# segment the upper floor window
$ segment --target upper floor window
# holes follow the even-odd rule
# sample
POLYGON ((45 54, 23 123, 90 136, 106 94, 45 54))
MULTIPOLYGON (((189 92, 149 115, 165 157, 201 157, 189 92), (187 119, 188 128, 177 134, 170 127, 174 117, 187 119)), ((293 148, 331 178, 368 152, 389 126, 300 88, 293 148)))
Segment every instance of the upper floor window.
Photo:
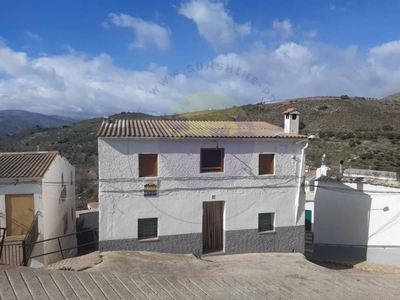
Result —
POLYGON ((200 164, 200 171, 201 173, 208 172, 223 172, 224 170, 224 149, 208 148, 210 149, 201 149, 200 164))
POLYGON ((273 174, 275 173, 274 164, 274 154, 259 154, 259 175, 273 174))
POLYGON ((139 154, 139 177, 154 177, 158 176, 158 155, 156 154, 139 154))

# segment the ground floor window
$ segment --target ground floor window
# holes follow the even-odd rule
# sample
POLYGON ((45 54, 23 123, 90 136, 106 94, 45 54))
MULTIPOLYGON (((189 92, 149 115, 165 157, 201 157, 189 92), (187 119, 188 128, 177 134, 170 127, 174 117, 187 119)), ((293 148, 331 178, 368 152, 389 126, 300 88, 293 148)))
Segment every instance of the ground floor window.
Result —
POLYGON ((148 218, 144 219, 138 219, 138 238, 141 239, 156 238, 158 235, 158 219, 156 218, 148 218))
POLYGON ((274 229, 274 213, 261 213, 259 214, 258 231, 260 232, 269 231, 273 231, 274 229))

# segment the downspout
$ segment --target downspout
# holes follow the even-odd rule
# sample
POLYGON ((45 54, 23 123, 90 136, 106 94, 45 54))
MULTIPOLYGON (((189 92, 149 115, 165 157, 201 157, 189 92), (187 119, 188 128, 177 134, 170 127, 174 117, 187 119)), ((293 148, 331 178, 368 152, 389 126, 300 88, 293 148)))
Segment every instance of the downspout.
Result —
POLYGON ((299 177, 298 189, 295 201, 295 225, 297 224, 298 210, 299 206, 300 198, 301 191, 304 179, 302 175, 304 167, 305 161, 305 151, 308 147, 308 140, 305 141, 307 141, 306 145, 302 148, 301 153, 301 159, 300 163, 299 174, 298 179, 299 177))

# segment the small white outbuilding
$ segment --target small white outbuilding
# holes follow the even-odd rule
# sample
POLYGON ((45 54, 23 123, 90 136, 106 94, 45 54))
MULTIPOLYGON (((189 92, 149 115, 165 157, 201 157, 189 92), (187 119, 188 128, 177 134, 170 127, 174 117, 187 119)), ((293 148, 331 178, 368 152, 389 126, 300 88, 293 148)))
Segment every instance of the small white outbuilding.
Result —
MULTIPOLYGON (((29 241, 30 243, 76 233, 75 208, 75 167, 71 164, 56 151, 39 151, 37 152, 20 152, 0 153, 0 227, 6 228, 6 243, 21 243, 29 232, 33 230, 38 231, 38 237, 36 241, 29 241)), ((47 241, 35 244, 31 256, 35 256, 59 250, 58 240, 47 241)), ((61 252, 35 258, 30 261, 31 266, 39 266, 48 264, 62 259, 61 252)), ((73 235, 59 239, 63 249, 76 246, 76 236, 73 235)), ((12 247, 3 247, 2 259, 3 263, 10 263, 7 251, 12 247)), ((75 249, 62 252, 65 258, 77 255, 75 249)), ((20 263, 21 253, 13 254, 19 260, 14 262, 20 263)))

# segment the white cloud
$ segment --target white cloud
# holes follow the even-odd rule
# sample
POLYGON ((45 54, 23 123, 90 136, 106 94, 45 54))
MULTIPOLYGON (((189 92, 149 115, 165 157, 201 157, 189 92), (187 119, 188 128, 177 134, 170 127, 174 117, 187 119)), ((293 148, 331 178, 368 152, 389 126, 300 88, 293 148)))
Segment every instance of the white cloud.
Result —
POLYGON ((206 0, 192 0, 182 4, 178 10, 179 14, 180 14, 193 21, 194 21, 201 36, 202 36, 217 50, 224 50, 232 48, 239 38, 249 35, 251 32, 251 27, 249 23, 239 24, 234 21, 232 17, 221 2, 214 2, 206 0))
POLYGON ((389 55, 398 54, 400 53, 400 40, 396 41, 392 41, 387 43, 382 44, 382 45, 371 48, 370 52, 372 55, 383 56, 389 55))
POLYGON ((312 31, 302 33, 302 36, 306 39, 312 39, 317 35, 318 31, 316 30, 310 30, 312 31))
POLYGON ((337 6, 333 4, 329 4, 328 9, 331 11, 336 11, 345 12, 346 10, 346 8, 342 6, 338 7, 337 6))
POLYGON ((293 36, 292 25, 290 20, 287 19, 282 21, 276 20, 274 20, 272 24, 273 31, 276 35, 280 36, 281 39, 287 39, 293 36))
MULTIPOLYGON (((119 27, 123 27, 130 28, 134 31, 135 39, 132 43, 129 44, 130 48, 145 48, 149 45, 155 45, 159 49, 165 51, 170 48, 170 39, 171 33, 169 29, 156 24, 156 23, 144 21, 144 20, 140 18, 136 18, 125 14, 118 14, 111 13, 109 16, 111 22, 115 25, 119 27)), ((103 22, 103 27, 107 29, 109 26, 108 22, 103 22)))
POLYGON ((302 27, 309 27, 309 24, 297 24, 295 27, 289 19, 285 19, 281 21, 277 19, 272 22, 271 28, 266 30, 265 33, 268 38, 272 38, 274 42, 277 38, 281 42, 291 40, 311 40, 317 35, 318 31, 314 29, 309 28, 305 29, 302 27))
POLYGON ((94 56, 75 51, 71 48, 63 55, 32 57, 23 52, 18 52, 4 45, 0 45, 0 101, 3 109, 21 107, 25 109, 44 113, 98 115, 123 111, 140 111, 145 113, 164 114, 176 111, 177 107, 185 110, 216 108, 222 105, 209 99, 212 93, 223 95, 225 99, 231 99, 231 105, 239 105, 259 102, 263 97, 265 101, 323 95, 339 95, 344 94, 379 98, 399 91, 400 73, 400 58, 398 54, 399 41, 394 41, 371 48, 367 53, 361 53, 356 45, 344 49, 322 44, 285 42, 274 48, 268 47, 260 42, 255 43, 247 51, 217 55, 210 61, 188 61, 186 69, 179 70, 152 62, 145 71, 129 70, 115 66, 112 57, 104 53, 94 56), (208 101, 202 101, 192 104, 178 105, 185 99, 200 99, 206 97, 208 101))
POLYGON ((40 39, 39 35, 33 33, 29 31, 27 31, 26 34, 27 37, 32 40, 39 41, 40 39))

